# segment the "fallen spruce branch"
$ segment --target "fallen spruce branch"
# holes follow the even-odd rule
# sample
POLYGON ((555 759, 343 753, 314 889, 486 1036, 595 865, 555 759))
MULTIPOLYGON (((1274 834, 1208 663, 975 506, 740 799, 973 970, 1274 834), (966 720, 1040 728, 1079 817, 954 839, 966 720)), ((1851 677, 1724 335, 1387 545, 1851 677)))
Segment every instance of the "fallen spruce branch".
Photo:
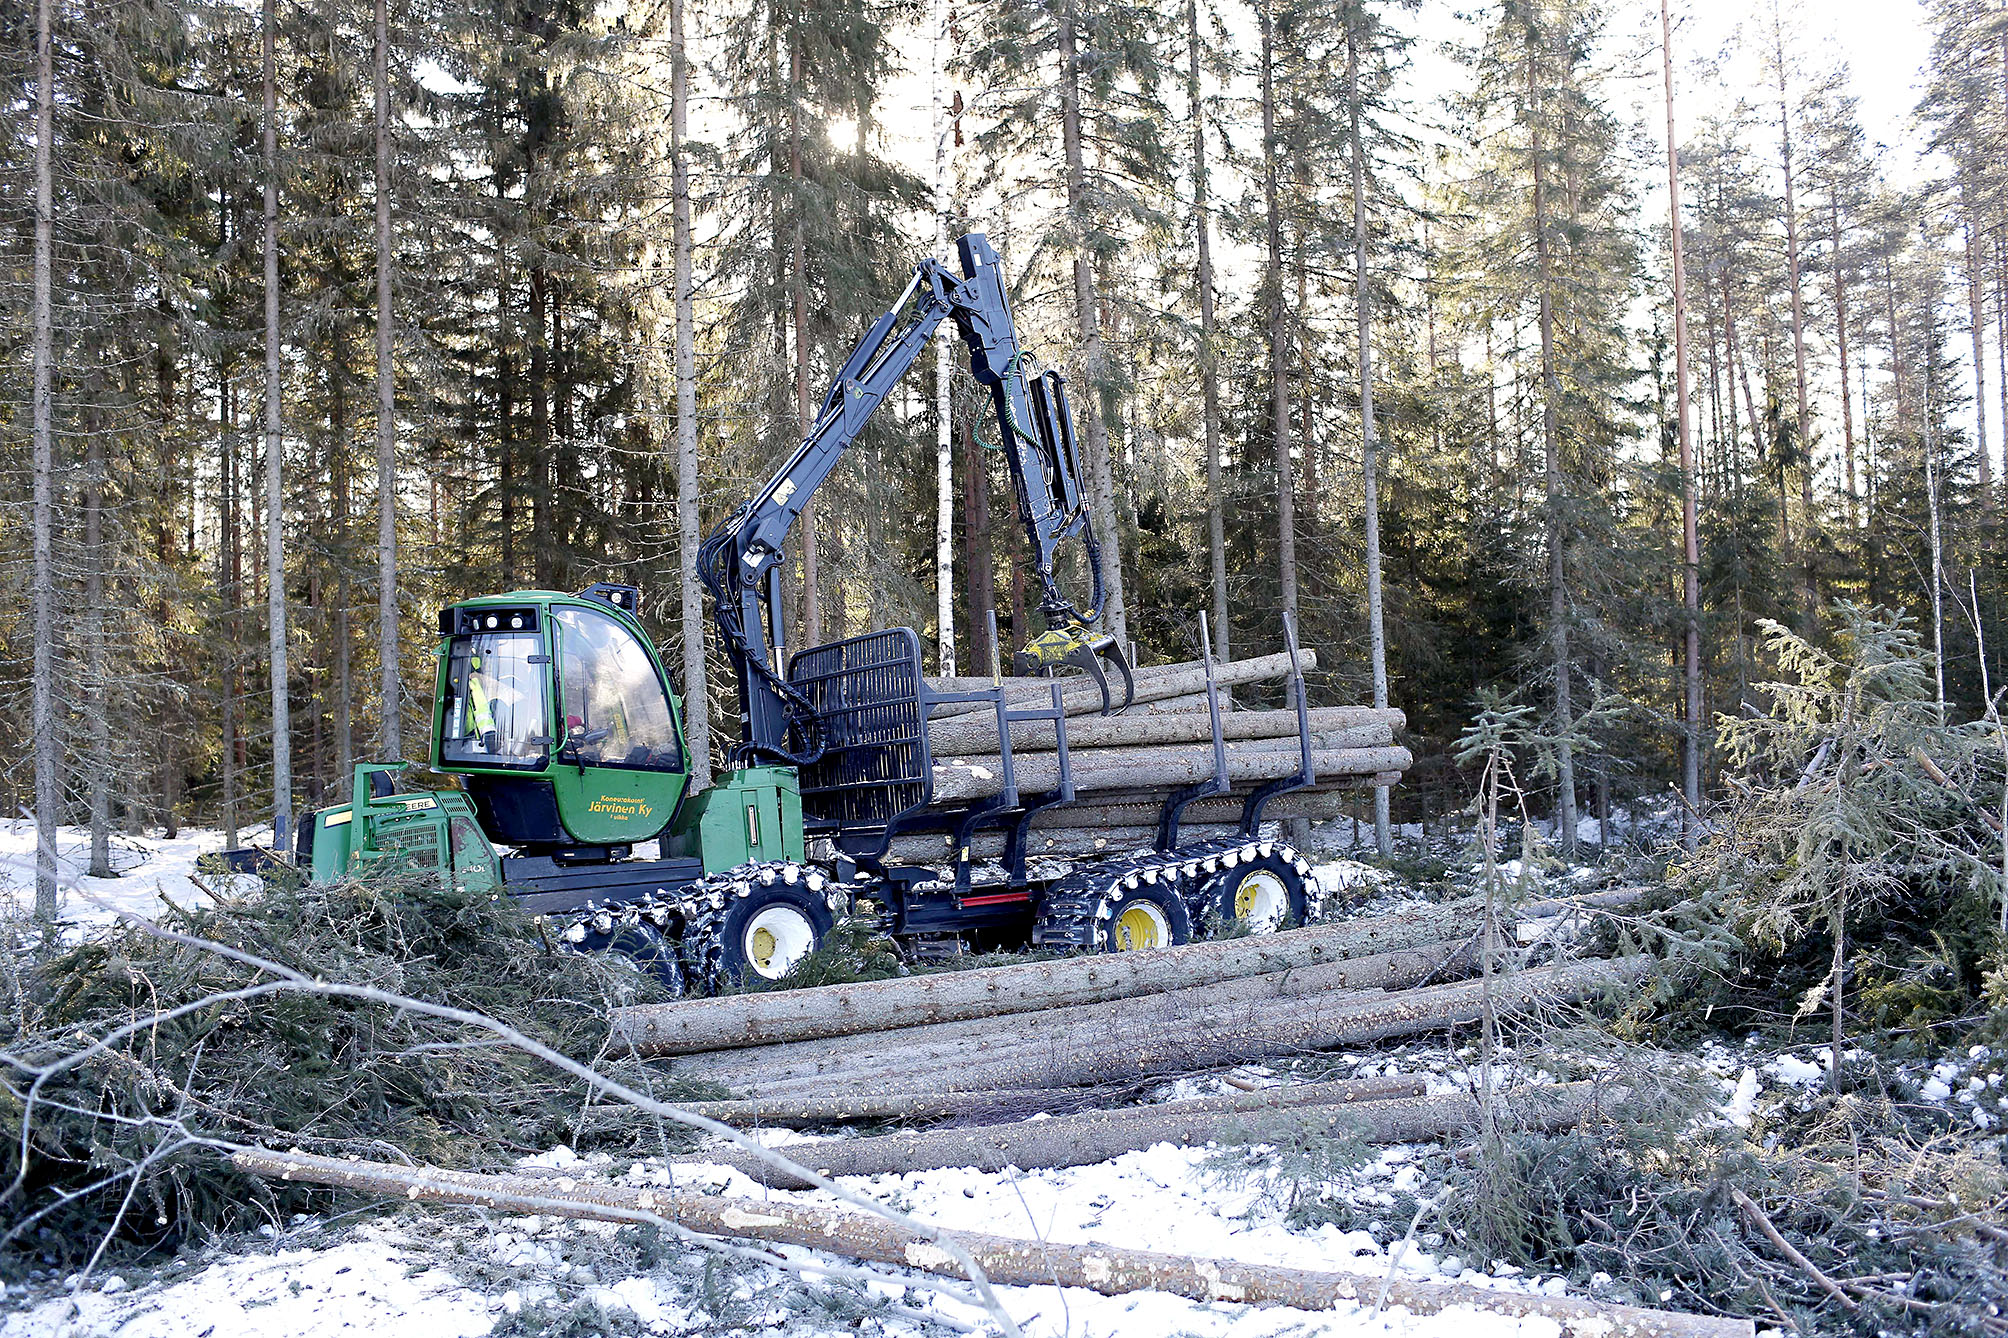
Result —
MULTIPOLYGON (((848 1096, 783 1099, 756 1098, 683 1104, 682 1108, 736 1126, 806 1127, 864 1120, 926 1120, 981 1117, 1000 1113, 1013 1115, 1062 1114, 1082 1109, 1108 1107, 1126 1095, 1126 1090, 1076 1089, 1060 1092, 1043 1088, 964 1093, 856 1093, 848 1096)), ((1182 1105, 1215 1109, 1259 1109, 1291 1102, 1278 1094, 1297 1094, 1303 1102, 1380 1101, 1423 1095, 1427 1085, 1419 1078, 1395 1077, 1244 1090, 1237 1095, 1196 1098, 1182 1105)))
MULTIPOLYGON (((1192 1147, 1241 1135, 1243 1141, 1273 1142, 1304 1137, 1350 1135, 1368 1143, 1432 1142, 1477 1128, 1482 1118, 1481 1106, 1471 1095, 1361 1101, 1356 1095, 1321 1093, 1333 1083, 1271 1089, 1259 1099, 1225 1104, 1218 1097, 1097 1111, 983 1127, 923 1131, 789 1145, 793 1157, 828 1177, 894 1174, 945 1167, 968 1167, 988 1172, 1088 1165, 1163 1143, 1192 1147)), ((1623 1090, 1598 1092, 1596 1083, 1527 1088, 1494 1105, 1500 1122, 1525 1130, 1550 1131, 1577 1126, 1602 1101, 1623 1100, 1623 1090)), ((677 1157, 676 1163, 726 1165, 774 1188, 803 1189, 808 1183, 731 1149, 677 1157)))
MULTIPOLYGON (((838 1054, 785 1081, 756 1074, 763 1097, 838 1095, 848 1091, 975 1091, 984 1089, 1113 1085, 1155 1076, 1194 1072, 1424 1033, 1477 1022, 1486 1009, 1486 981, 1472 981, 1397 992, 1376 991, 1294 999, 1285 1007, 1269 1001, 1196 1008, 1177 1018, 1149 1012, 1146 1000, 1137 1001, 1137 1022, 1075 1026, 1050 1033, 1035 1026, 1002 1038, 963 1038, 937 1044, 915 1043, 901 1050, 898 1068, 854 1066, 838 1054)), ((1581 1000, 1634 987, 1654 966, 1652 958, 1637 957, 1531 969, 1490 983, 1493 1008, 1501 1015, 1550 1004, 1581 1000)))
MULTIPOLYGON (((670 1055, 847 1035, 949 1021, 1012 1014, 1129 997, 1400 950, 1470 932, 1483 903, 1462 901, 1278 933, 1187 945, 1148 953, 1105 954, 793 990, 779 990, 616 1009, 611 1016, 611 1043, 644 1055, 670 1055)), ((1576 909, 1620 907, 1644 895, 1636 889, 1624 889, 1524 906, 1519 913, 1528 919, 1576 909)))
POLYGON ((1000 1053, 1021 1048, 1049 1048, 1053 1043, 1107 1034, 1174 1035, 1202 1013, 1213 1018, 1256 1008, 1271 1011, 1278 1000, 1312 1000, 1322 1008, 1343 993, 1361 997, 1469 975, 1475 962, 1476 941, 1459 937, 1342 962, 1306 966, 1123 999, 989 1018, 968 1019, 852 1036, 794 1042, 761 1048, 688 1056, 676 1065, 679 1076, 765 1094, 786 1081, 848 1069, 864 1076, 900 1072, 920 1058, 1000 1053))
MULTIPOLYGON (((705 1234, 790 1245, 952 1277, 961 1271, 948 1245, 976 1260, 993 1284, 1080 1287, 1111 1296, 1152 1289, 1197 1300, 1318 1309, 1368 1303, 1383 1281, 1373 1274, 1317 1271, 1090 1245, 1059 1244, 977 1233, 936 1231, 927 1236, 883 1219, 801 1204, 682 1193, 670 1189, 474 1173, 249 1149, 232 1156, 238 1167, 269 1178, 305 1181, 406 1201, 426 1201, 621 1223, 658 1222, 705 1234)), ((1396 1279, 1387 1285, 1386 1302, 1423 1315, 1462 1305, 1507 1315, 1551 1318, 1574 1338, 1754 1338, 1753 1322, 1616 1305, 1583 1298, 1396 1279)))

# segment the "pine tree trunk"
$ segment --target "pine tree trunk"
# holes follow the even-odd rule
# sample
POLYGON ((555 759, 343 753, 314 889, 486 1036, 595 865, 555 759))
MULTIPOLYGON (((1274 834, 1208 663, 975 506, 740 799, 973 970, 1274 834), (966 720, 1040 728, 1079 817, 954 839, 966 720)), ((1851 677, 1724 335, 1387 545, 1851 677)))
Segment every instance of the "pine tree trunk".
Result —
MULTIPOLYGON (((1370 662, 1374 707, 1386 710, 1389 696, 1383 602, 1376 459, 1378 444, 1375 416, 1372 352, 1372 301, 1367 265, 1364 156, 1358 74, 1358 35, 1349 23, 1347 30, 1347 94, 1350 117, 1352 190, 1362 464, 1362 485, 1370 662)), ((1388 789, 1374 788, 1375 848, 1384 859, 1393 853, 1388 789)))
POLYGON ((33 266, 32 396, 33 486, 31 599, 33 626, 31 717, 36 835, 35 918, 46 926, 53 925, 57 912, 57 870, 55 846, 61 807, 60 753, 55 698, 54 480, 52 255, 53 239, 53 65, 52 0, 37 0, 36 35, 35 228, 33 266))
POLYGON ((276 0, 264 0, 262 17, 265 180, 264 184, 265 456, 266 581, 273 771, 273 850, 290 851, 292 816, 292 763, 284 535, 278 240, 278 156, 276 86, 276 0))
POLYGON ((1291 460, 1291 423, 1287 328, 1282 271, 1283 232, 1278 181, 1279 172, 1274 77, 1275 66, 1273 0, 1262 0, 1260 94, 1263 134, 1262 185, 1266 232, 1264 295, 1267 306, 1271 388, 1271 411, 1278 506, 1278 575, 1282 611, 1293 618, 1297 611, 1298 577, 1295 547, 1294 484, 1291 460))
POLYGON ((1796 444, 1801 456, 1801 566, 1804 627, 1814 628, 1818 613, 1814 568, 1813 534, 1815 523, 1813 484, 1814 466, 1805 349, 1801 269, 1787 78, 1782 32, 1774 6, 1774 34, 1780 102, 1780 124, 1791 319, 1795 364, 1796 444))
POLYGON ((1536 45, 1540 36, 1530 23, 1526 66, 1534 238, 1538 269, 1542 388, 1541 425, 1544 449, 1551 669, 1554 676, 1555 731, 1564 737, 1557 747, 1557 816, 1560 844, 1565 855, 1574 856, 1577 836, 1574 754, 1566 736, 1573 724, 1565 560, 1566 539, 1559 414, 1562 391, 1558 370, 1553 311, 1554 280, 1548 224, 1541 126, 1544 113, 1536 80, 1536 45))
POLYGON ((711 759, 703 591, 696 574, 701 536, 701 502, 698 448, 694 330, 694 277, 689 165, 686 145, 689 89, 689 66, 685 33, 685 0, 670 0, 671 49, 674 330, 679 548, 681 561, 681 625, 685 727, 692 787, 700 788, 711 783, 711 759))
POLYGON ((1063 0, 1059 23, 1060 87, 1067 209, 1072 232, 1075 317, 1081 344, 1083 390, 1076 407, 1085 420, 1094 530, 1102 546, 1106 597, 1103 626, 1123 647, 1128 645, 1127 612, 1108 431, 1104 413, 1107 373, 1099 301, 1088 243, 1089 224, 1080 85, 1079 21, 1076 0, 1063 0))
POLYGON ((1206 118, 1201 86, 1201 46, 1197 0, 1187 0, 1186 14, 1188 51, 1187 96, 1193 131, 1193 186, 1196 227, 1196 276, 1200 335, 1198 352, 1205 458, 1209 560, 1211 582, 1214 653, 1222 662, 1231 659, 1231 624, 1229 615, 1221 471, 1219 366, 1216 342, 1216 306, 1210 232, 1210 192, 1206 138, 1206 118))
MULTIPOLYGON (((796 441, 807 437, 810 421, 809 360, 807 334, 807 309, 801 102, 802 57, 798 37, 791 33, 789 40, 789 106, 790 244, 789 287, 791 314, 796 441)), ((818 541, 818 509, 812 499, 800 512, 803 625, 798 643, 805 647, 823 644, 818 541)))
MULTIPOLYGON (((1684 701, 1682 740, 1683 843, 1689 851, 1698 847, 1700 835, 1700 754, 1702 743, 1702 688, 1700 650, 1698 515, 1693 447, 1690 434, 1688 337, 1683 225, 1680 210, 1680 182, 1671 43, 1670 0, 1661 0, 1663 75, 1665 84, 1670 235, 1674 306, 1677 436, 1682 489, 1683 657, 1684 701)), ((1609 837, 1607 829, 1601 836, 1607 845, 1609 837)), ((1600 810, 1607 809, 1600 792, 1600 810)), ((1600 811, 1600 819, 1607 820, 1607 811, 1600 811)))
POLYGON ((377 420, 376 427, 378 529, 377 538, 378 610, 377 645, 380 667, 380 748, 385 762, 402 761, 396 506, 396 466, 393 314, 392 310, 391 161, 388 0, 374 0, 374 82, 377 420))
POLYGON ((976 444, 970 423, 960 424, 964 505, 964 571, 969 629, 969 670, 980 676, 1002 666, 997 647, 991 641, 990 625, 995 605, 995 573, 990 514, 990 483, 983 450, 976 444))

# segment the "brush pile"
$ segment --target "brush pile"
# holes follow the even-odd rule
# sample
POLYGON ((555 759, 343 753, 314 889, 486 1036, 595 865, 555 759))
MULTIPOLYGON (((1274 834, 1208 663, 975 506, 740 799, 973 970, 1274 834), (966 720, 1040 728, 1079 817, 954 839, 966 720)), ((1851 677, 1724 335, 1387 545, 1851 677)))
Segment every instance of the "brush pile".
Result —
MULTIPOLYGON (((1150 844, 1165 793, 1215 778, 1216 763, 1205 665, 1183 664, 1138 670, 1133 705, 1122 715, 1101 716, 1102 696, 1092 683, 1070 680, 1060 688, 1068 767, 1079 799, 1034 815, 1032 854, 1080 856, 1150 844)), ((1238 823, 1242 800, 1255 786, 1299 774, 1307 729, 1314 784, 1278 796, 1265 810, 1265 817, 1333 818, 1346 813, 1346 790, 1395 784, 1414 759, 1394 738, 1406 721, 1401 711, 1354 706, 1312 708, 1301 723, 1296 709, 1235 709, 1232 691, 1291 677, 1292 657, 1277 654, 1214 665, 1212 679, 1219 691, 1225 777, 1233 792, 1195 803, 1185 812, 1182 833, 1192 840, 1229 835, 1238 823)), ((928 731, 936 802, 961 803, 1003 793, 1005 774, 997 717, 987 703, 949 702, 934 706, 928 731)), ((1059 731, 1051 719, 1016 721, 1009 726, 1013 776, 1022 793, 1051 790, 1061 782, 1059 731)), ((1052 680, 1004 680, 1006 705, 1012 711, 1052 711, 1052 680)), ((890 854, 919 863, 949 856, 947 837, 918 835, 897 838, 890 854)), ((971 692, 992 687, 990 679, 930 679, 938 692, 971 692)), ((972 856, 995 859, 1003 847, 1001 833, 979 834, 972 856)), ((1316 653, 1306 650, 1297 659, 1303 670, 1316 668, 1316 653)))

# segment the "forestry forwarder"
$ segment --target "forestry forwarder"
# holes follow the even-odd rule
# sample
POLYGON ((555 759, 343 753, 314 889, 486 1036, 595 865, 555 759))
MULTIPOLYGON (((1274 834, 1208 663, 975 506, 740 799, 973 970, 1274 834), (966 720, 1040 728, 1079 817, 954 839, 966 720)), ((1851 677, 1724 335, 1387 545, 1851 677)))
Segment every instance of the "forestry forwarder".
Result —
POLYGON ((432 788, 403 788, 400 766, 359 765, 351 803, 321 810, 299 829, 296 860, 317 882, 374 874, 433 877, 465 892, 506 891, 576 948, 626 951, 677 989, 713 990, 753 978, 777 979, 823 942, 863 895, 883 906, 885 929, 912 949, 939 951, 1026 943, 1105 952, 1180 944, 1214 923, 1244 921, 1261 930, 1306 917, 1306 864, 1292 849, 1256 836, 1267 798, 1313 782, 1301 673, 1295 677, 1303 768, 1246 796, 1239 839, 1179 843, 1180 812, 1194 799, 1228 793, 1217 694, 1209 685, 1215 763, 1213 779, 1164 795, 1156 850, 1045 869, 1028 862, 1025 837, 1034 812, 1074 799, 1060 681, 1051 683, 1051 705, 1029 710, 1001 689, 938 693, 924 682, 918 635, 900 627, 786 654, 780 567, 786 538, 814 492, 945 318, 957 323, 976 379, 991 389, 1049 628, 1017 660, 1023 676, 1075 668, 1099 685, 1103 714, 1128 706, 1135 685, 1120 646, 1094 629, 1104 606, 1101 552, 1087 517, 1064 381, 1057 371, 1027 374, 997 256, 981 233, 959 239, 960 279, 929 258, 841 368, 807 437, 769 483, 705 540, 698 565, 737 680, 743 727, 732 765, 711 787, 691 794, 679 700, 640 621, 636 588, 602 582, 578 594, 524 590, 468 600, 442 610, 430 755, 432 788), (944 703, 978 703, 998 726, 1003 792, 970 802, 934 803, 929 714, 944 703), (1010 725, 1047 721, 1058 737, 1059 785, 1022 793, 1014 780, 1010 725), (891 838, 905 832, 951 833, 962 857, 952 871, 888 863, 891 838), (1073 538, 1083 546, 1093 592, 1082 610, 1058 588, 1055 552, 1073 538), (972 835, 987 826, 1007 836, 1001 864, 972 869, 972 835), (1122 701, 1114 702, 1104 663, 1122 678, 1122 701), (634 855, 646 840, 660 840, 658 859, 634 855))

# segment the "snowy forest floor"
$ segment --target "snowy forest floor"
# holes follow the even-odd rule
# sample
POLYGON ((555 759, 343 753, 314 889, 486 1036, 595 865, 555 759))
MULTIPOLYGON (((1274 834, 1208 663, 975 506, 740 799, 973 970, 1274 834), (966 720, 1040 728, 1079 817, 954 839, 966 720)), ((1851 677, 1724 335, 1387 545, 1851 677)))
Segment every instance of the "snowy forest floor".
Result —
MULTIPOLYGON (((270 1223, 255 1233, 192 1245, 166 1264, 103 1269, 85 1281, 45 1268, 0 1288, 0 1338, 117 1333, 135 1338, 311 1338, 373 1330, 438 1338, 526 1333, 916 1335, 985 1328, 985 1315, 924 1288, 799 1282, 772 1268, 725 1260, 633 1229, 463 1210, 400 1208, 270 1223)), ((1302 1173, 1257 1145, 1192 1149, 1161 1145, 1089 1167, 990 1174, 955 1168, 845 1180, 847 1187, 944 1226, 1069 1242, 1098 1242, 1239 1260, 1551 1292, 1571 1290, 1564 1278, 1526 1274, 1500 1261, 1460 1257, 1421 1206, 1442 1199, 1446 1148, 1407 1144, 1381 1148, 1318 1180, 1308 1205, 1302 1173)), ((1425 1317, 1369 1304, 1322 1312, 1192 1301, 1153 1292, 1110 1297, 1071 1288, 1000 1288, 1004 1303, 1029 1338, 1269 1338, 1282 1335, 1401 1335, 1416 1338, 1557 1338, 1557 1323, 1458 1307, 1425 1317)), ((1762 1130, 1769 1114, 1807 1100, 1826 1078, 1827 1049, 1717 1034, 1689 1051, 1721 1093, 1706 1123, 1762 1130)), ((166 897, 185 905, 214 881, 195 872, 197 856, 221 849, 220 833, 187 828, 174 840, 119 837, 122 877, 78 880, 64 911, 81 934, 120 910, 146 915, 166 897)), ((2000 1154, 1998 1133, 2008 1115, 2000 1061, 1984 1047, 1965 1047, 1885 1072, 1908 1100, 1939 1105, 2000 1154)), ((1411 1044, 1307 1057, 1234 1075, 1240 1083, 1339 1077, 1422 1076, 1433 1093, 1472 1088, 1473 1045, 1411 1044)), ((1330 888, 1380 882, 1373 908, 1445 895, 1440 873, 1419 883, 1329 855, 1317 875, 1330 888)), ((669 1183, 662 1158, 586 1158, 556 1146, 522 1163, 635 1183, 669 1183)), ((0 829, 0 893, 25 908, 32 895, 33 829, 19 823, 0 829)), ((756 1199, 776 1194, 726 1167, 678 1167, 697 1188, 756 1199)), ((1167 1083, 1148 1095, 1154 1101, 1230 1090, 1219 1076, 1167 1083)), ((1420 832, 1408 832, 1411 860, 1444 869, 1449 849, 1418 851, 1420 832)), ((58 846, 66 862, 85 853, 82 832, 65 830, 58 846)), ((1574 1290, 1608 1293, 1601 1274, 1574 1290)), ((776 1145, 805 1137, 780 1130, 776 1145)))

